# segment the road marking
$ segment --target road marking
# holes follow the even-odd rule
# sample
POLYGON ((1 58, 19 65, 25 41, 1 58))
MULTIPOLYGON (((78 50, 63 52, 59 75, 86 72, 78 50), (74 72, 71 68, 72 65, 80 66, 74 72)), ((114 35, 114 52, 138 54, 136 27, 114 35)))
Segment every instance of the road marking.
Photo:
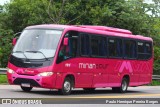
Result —
POLYGON ((74 98, 134 98, 139 97, 137 98, 149 97, 153 96, 155 99, 156 96, 160 97, 160 94, 144 94, 130 95, 126 95, 122 94, 124 95, 114 96, 91 96, 77 97, 71 97, 74 98))

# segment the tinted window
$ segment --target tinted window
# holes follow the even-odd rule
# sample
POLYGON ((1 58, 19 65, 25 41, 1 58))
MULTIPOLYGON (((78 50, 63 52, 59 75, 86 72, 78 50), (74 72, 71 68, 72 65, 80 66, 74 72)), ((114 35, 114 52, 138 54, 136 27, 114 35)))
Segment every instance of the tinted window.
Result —
POLYGON ((69 38, 69 56, 71 57, 75 57, 76 56, 77 48, 77 38, 69 38))
POLYGON ((100 37, 99 40, 99 56, 107 56, 107 45, 106 42, 107 44, 106 39, 105 37, 100 37))
POLYGON ((108 41, 108 45, 109 57, 122 57, 122 41, 123 40, 119 39, 115 38, 117 39, 113 38, 115 39, 109 38, 108 41))
POLYGON ((89 43, 90 45, 89 36, 88 34, 82 34, 80 35, 81 37, 81 55, 89 55, 90 54, 89 51, 90 53, 89 43))
POLYGON ((99 56, 99 41, 98 37, 96 37, 92 36, 91 39, 91 47, 92 55, 97 56, 99 56))
POLYGON ((105 37, 92 35, 91 38, 91 48, 92 56, 101 56, 99 57, 106 56, 107 55, 106 42, 106 38, 105 37))
POLYGON ((152 47, 151 43, 147 42, 139 42, 137 43, 138 47, 138 59, 144 59, 142 60, 146 59, 149 59, 151 57, 152 53, 152 47))
POLYGON ((78 43, 78 32, 74 31, 71 31, 65 34, 65 38, 68 38, 68 45, 64 45, 62 41, 58 56, 57 63, 59 63, 63 61, 64 60, 74 57, 76 57, 77 49, 78 45, 77 47, 78 43))
POLYGON ((145 54, 145 59, 149 59, 152 55, 152 47, 151 43, 145 43, 145 52, 146 56, 145 54))
POLYGON ((136 42, 133 40, 124 40, 124 57, 127 58, 133 59, 137 57, 136 50, 136 42))
POLYGON ((144 59, 145 58, 144 55, 144 43, 143 42, 139 42, 137 43, 138 47, 138 59, 144 59))

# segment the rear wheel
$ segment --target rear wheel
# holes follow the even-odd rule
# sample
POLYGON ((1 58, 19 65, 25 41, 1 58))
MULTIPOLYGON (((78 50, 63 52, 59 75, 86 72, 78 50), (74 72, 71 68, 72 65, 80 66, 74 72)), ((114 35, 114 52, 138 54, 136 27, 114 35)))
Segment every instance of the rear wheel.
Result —
POLYGON ((73 85, 72 87, 72 82, 70 78, 66 78, 64 81, 62 88, 63 89, 59 89, 60 94, 65 95, 69 95, 71 93, 72 89, 73 85))
POLYGON ((127 78, 123 78, 122 82, 120 87, 112 87, 112 91, 115 92, 125 93, 127 91, 129 82, 127 78))
POLYGON ((21 86, 21 89, 26 92, 27 92, 31 91, 33 87, 25 87, 21 86))
POLYGON ((128 80, 127 78, 124 78, 122 81, 120 89, 120 92, 123 93, 127 91, 128 87, 128 83, 129 85, 128 80))

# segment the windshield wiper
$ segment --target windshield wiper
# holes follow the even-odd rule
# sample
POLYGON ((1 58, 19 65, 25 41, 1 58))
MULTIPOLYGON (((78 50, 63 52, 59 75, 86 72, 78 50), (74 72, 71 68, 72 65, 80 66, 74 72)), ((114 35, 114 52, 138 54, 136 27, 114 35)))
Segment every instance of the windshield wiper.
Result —
POLYGON ((22 51, 16 51, 11 53, 22 53, 26 58, 27 59, 28 59, 24 52, 22 51))
POLYGON ((43 52, 39 51, 23 51, 26 52, 37 53, 41 53, 44 57, 47 61, 48 59, 43 52))

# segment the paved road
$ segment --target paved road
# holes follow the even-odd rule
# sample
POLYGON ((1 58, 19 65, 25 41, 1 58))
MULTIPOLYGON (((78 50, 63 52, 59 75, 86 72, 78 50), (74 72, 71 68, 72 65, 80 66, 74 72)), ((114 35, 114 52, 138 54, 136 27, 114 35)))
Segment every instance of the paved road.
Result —
MULTIPOLYGON (((127 93, 124 94, 114 93, 111 91, 111 88, 99 89, 97 89, 94 93, 86 92, 81 89, 74 89, 71 95, 67 96, 59 95, 60 94, 56 91, 58 90, 53 90, 38 88, 32 88, 34 89, 30 92, 23 92, 20 88, 19 86, 4 85, 0 85, 0 98, 54 98, 59 100, 55 100, 59 102, 66 100, 67 99, 72 99, 73 101, 74 102, 76 98, 79 98, 79 100, 76 100, 76 103, 80 103, 84 101, 89 101, 90 97, 92 100, 92 101, 97 103, 101 100, 98 99, 109 99, 114 98, 112 99, 121 98, 125 99, 128 98, 160 98, 160 86, 149 86, 131 87, 129 88, 127 93)), ((140 107, 146 107, 150 105, 142 105, 141 103, 140 107)), ((92 105, 89 107, 97 107, 96 105, 92 105)), ((83 105, 75 105, 78 107, 82 106, 83 105)), ((154 106, 156 106, 156 107, 160 107, 159 106, 158 104, 154 106)), ((124 107, 128 107, 127 103, 124 107)), ((83 106, 83 107, 87 106, 86 107, 90 105, 84 105, 83 106)), ((69 105, 72 106, 74 107, 74 105, 69 105)), ((103 105, 104 107, 107 105, 103 105)), ((109 106, 113 106, 113 107, 115 106, 111 105, 109 106)))
POLYGON ((31 92, 23 92, 19 86, 11 85, 0 85, 0 98, 160 98, 160 86, 147 86, 133 87, 129 87, 128 92, 124 94, 117 93, 113 93, 111 90, 111 88, 106 88, 96 89, 94 93, 88 92, 86 92, 81 89, 74 89, 71 94, 72 95, 67 96, 59 95, 60 94, 56 91, 58 90, 53 90, 38 88, 33 88, 31 92))

